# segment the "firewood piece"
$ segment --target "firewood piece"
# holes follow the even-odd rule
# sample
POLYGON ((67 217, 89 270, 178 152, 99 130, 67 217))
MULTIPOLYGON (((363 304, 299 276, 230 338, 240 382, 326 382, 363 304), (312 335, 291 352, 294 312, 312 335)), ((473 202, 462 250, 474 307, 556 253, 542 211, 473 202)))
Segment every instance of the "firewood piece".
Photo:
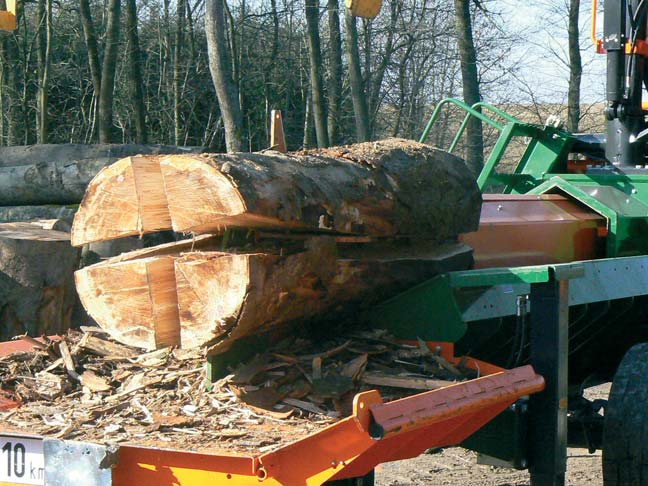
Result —
POLYGON ((282 403, 313 413, 323 415, 327 415, 326 411, 318 407, 313 403, 300 400, 293 398, 283 398, 282 403))
POLYGON ((354 381, 358 381, 359 380, 367 365, 368 359, 368 354, 362 354, 345 364, 341 374, 350 378, 354 381))
POLYGON ((451 381, 405 376, 398 376, 388 375, 371 372, 365 372, 360 380, 367 385, 381 386, 384 387, 403 388, 415 390, 431 390, 441 388, 456 383, 451 381))
POLYGON ((70 377, 77 381, 81 381, 80 377, 76 371, 75 365, 69 349, 66 342, 63 340, 58 343, 58 348, 65 367, 67 372, 70 377))
POLYGON ((85 370, 80 376, 80 381, 83 386, 88 388, 93 392, 100 392, 107 391, 111 390, 111 387, 105 379, 101 377, 96 375, 93 371, 89 370, 85 370))
POLYGON ((104 357, 114 357, 131 358, 137 356, 137 351, 130 347, 99 338, 90 334, 85 334, 79 343, 79 347, 93 354, 104 357))

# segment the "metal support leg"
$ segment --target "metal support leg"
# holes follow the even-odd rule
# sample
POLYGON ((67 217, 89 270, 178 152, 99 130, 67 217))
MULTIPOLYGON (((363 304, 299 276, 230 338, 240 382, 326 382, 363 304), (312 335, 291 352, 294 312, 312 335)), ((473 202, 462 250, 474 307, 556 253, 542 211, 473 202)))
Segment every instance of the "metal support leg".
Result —
POLYGON ((567 365, 568 355, 568 281, 551 279, 550 282, 531 284, 531 329, 530 333, 531 363, 537 372, 546 379, 546 388, 542 393, 531 395, 529 404, 530 420, 529 439, 529 461, 532 486, 561 486, 565 484, 567 436, 567 407, 568 385, 567 365))

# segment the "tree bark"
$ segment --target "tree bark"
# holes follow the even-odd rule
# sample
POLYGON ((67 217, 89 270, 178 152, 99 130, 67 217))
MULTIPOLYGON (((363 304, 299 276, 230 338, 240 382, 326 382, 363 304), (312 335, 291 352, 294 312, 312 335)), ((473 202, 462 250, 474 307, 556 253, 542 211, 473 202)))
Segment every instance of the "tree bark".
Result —
POLYGON ((74 287, 73 274, 78 262, 79 250, 71 247, 69 243, 69 233, 52 230, 46 230, 30 223, 0 223, 0 321, 2 325, 0 332, 0 339, 5 340, 26 332, 33 336, 60 333, 71 327, 71 318, 76 296, 74 287))
POLYGON ((89 0, 79 0, 79 9, 88 56, 89 65, 95 94, 98 98, 101 90, 101 65, 99 59, 96 34, 90 8, 89 0))
MULTIPOLYGON (((478 75, 476 51, 473 38, 470 8, 471 0, 454 0, 456 26, 462 75, 463 95, 465 103, 471 106, 481 100, 478 75)), ((483 136, 481 120, 472 116, 466 128, 467 144, 466 159, 474 175, 478 176, 483 166, 483 136)))
POLYGON ((328 133, 329 143, 333 145, 340 143, 339 134, 340 122, 342 114, 342 49, 340 27, 339 0, 329 0, 327 5, 328 11, 329 45, 328 102, 328 133))
POLYGON ((47 143, 48 135, 48 92, 50 65, 50 57, 52 37, 52 28, 51 24, 52 8, 52 4, 51 0, 39 0, 37 4, 37 18, 38 22, 37 33, 37 54, 38 76, 37 109, 37 123, 38 133, 37 137, 38 143, 42 144, 47 143))
POLYGON ((79 204, 90 181, 100 170, 122 158, 136 154, 178 153, 184 150, 171 146, 120 145, 88 145, 65 144, 61 145, 44 145, 8 147, 0 149, 0 206, 40 205, 45 204, 79 204))
POLYGON ((202 250, 189 249, 189 241, 166 246, 163 250, 144 250, 121 256, 77 271, 76 280, 82 302, 92 317, 116 339, 127 344, 150 349, 171 344, 189 348, 213 344, 212 352, 223 352, 235 340, 265 331, 274 332, 291 325, 319 325, 346 320, 358 321, 360 313, 373 304, 443 272, 468 268, 472 260, 470 249, 463 245, 409 247, 385 250, 364 247, 360 255, 345 255, 345 249, 337 247, 333 238, 319 237, 303 241, 301 248, 290 249, 213 251, 204 241, 202 250))
POLYGON ((70 207, 65 206, 45 205, 43 206, 0 206, 0 223, 11 222, 26 222, 36 220, 42 220, 57 219, 71 224, 73 220, 76 210, 70 207))
POLYGON ((142 157, 122 160, 105 170, 92 181, 75 218, 72 240, 73 245, 166 229, 178 232, 213 233, 230 227, 277 229, 319 233, 324 232, 380 236, 417 236, 442 241, 455 239, 460 232, 473 231, 477 228, 481 197, 474 181, 460 160, 446 152, 406 140, 390 139, 383 141, 294 154, 264 153, 221 155, 142 157), (138 179, 147 183, 138 185, 138 179))
POLYGON ((181 109, 181 90, 182 86, 181 60, 184 47, 185 13, 185 0, 177 0, 177 17, 173 58, 174 65, 173 70, 173 100, 174 122, 174 142, 177 146, 181 144, 182 134, 181 109))
POLYGON ((128 53, 127 53, 129 76, 128 82, 130 87, 130 92, 134 110, 135 128, 135 142, 146 144, 148 137, 148 132, 146 124, 146 110, 144 100, 144 86, 141 68, 141 62, 140 47, 137 20, 137 11, 136 0, 126 0, 126 10, 127 14, 126 23, 128 46, 128 53))
POLYGON ((361 71, 356 20, 347 10, 345 15, 346 33, 346 45, 352 98, 356 125, 356 136, 358 141, 366 141, 370 140, 369 116, 366 95, 361 71))
POLYGON ((227 58, 227 50, 225 38, 225 31, 224 8, 223 3, 227 0, 206 0, 205 22, 210 70, 224 124, 226 147, 228 152, 238 152, 244 150, 243 133, 243 120, 240 106, 238 89, 232 78, 230 63, 227 58))
POLYGON ((110 0, 109 4, 105 46, 102 69, 101 86, 99 97, 99 108, 98 112, 99 126, 99 139, 100 143, 108 143, 112 142, 113 134, 113 105, 115 76, 119 43, 119 30, 121 6, 121 0, 110 0))
POLYGON ((311 89, 311 96, 317 143, 318 147, 326 147, 329 145, 325 97, 322 70, 323 63, 320 44, 319 25, 319 0, 305 0, 305 11, 307 26, 307 36, 309 51, 310 81, 311 89))
POLYGON ((568 94, 568 129, 572 132, 578 132, 580 119, 580 91, 582 72, 582 65, 580 49, 579 24, 580 0, 570 0, 569 5, 568 33, 569 55, 569 62, 570 72, 568 94))

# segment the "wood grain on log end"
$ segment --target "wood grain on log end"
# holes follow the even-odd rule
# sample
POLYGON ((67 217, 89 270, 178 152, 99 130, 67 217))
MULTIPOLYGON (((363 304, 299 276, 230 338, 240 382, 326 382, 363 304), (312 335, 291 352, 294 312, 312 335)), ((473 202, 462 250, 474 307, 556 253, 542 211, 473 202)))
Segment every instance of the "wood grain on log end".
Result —
POLYGON ((201 346, 224 334, 235 325, 244 304, 249 284, 249 255, 213 252, 183 254, 175 263, 180 327, 182 347, 189 348, 201 346))
POLYGON ((118 261, 110 260, 84 268, 74 273, 78 293, 85 308, 101 327, 122 343, 147 349, 154 349, 166 346, 180 344, 174 264, 172 256, 157 256, 134 260, 118 261))
POLYGON ((75 216, 72 231, 72 246, 80 246, 87 243, 171 229, 171 224, 159 162, 160 156, 137 156, 123 159, 104 169, 92 180, 75 216))
POLYGON ((226 226, 237 216, 243 215, 247 210, 244 201, 234 183, 223 173, 207 163, 205 158, 199 156, 183 155, 163 157, 161 166, 172 225, 174 231, 181 232, 195 231, 200 232, 219 230, 226 226))

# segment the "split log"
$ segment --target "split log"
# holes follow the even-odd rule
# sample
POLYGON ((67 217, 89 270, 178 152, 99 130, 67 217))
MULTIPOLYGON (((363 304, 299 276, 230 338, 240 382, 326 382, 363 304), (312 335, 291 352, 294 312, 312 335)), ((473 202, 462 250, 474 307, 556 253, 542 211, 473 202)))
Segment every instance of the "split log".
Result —
POLYGON ((180 345, 187 348, 215 344, 213 352, 225 351, 234 340, 266 330, 283 328, 297 322, 317 325, 325 315, 327 322, 356 317, 358 312, 409 287, 445 271, 468 268, 472 259, 470 249, 462 245, 420 250, 405 258, 381 252, 373 257, 369 251, 363 259, 339 258, 334 239, 320 236, 306 241, 303 251, 286 255, 264 252, 226 252, 210 249, 214 242, 207 239, 196 242, 186 241, 131 253, 79 270, 76 274, 77 287, 82 301, 89 314, 116 339, 124 343, 150 349, 166 345, 180 345))
POLYGON ((461 159, 426 145, 399 139, 388 140, 293 154, 274 152, 207 155, 174 155, 157 158, 139 157, 121 161, 98 175, 92 182, 75 218, 72 241, 74 245, 167 229, 178 232, 213 233, 228 227, 287 229, 308 232, 331 232, 378 236, 420 236, 438 241, 453 240, 461 233, 477 229, 481 197, 475 182, 461 159))
POLYGON ((90 181, 101 169, 124 157, 141 154, 162 154, 196 152, 195 148, 185 148, 169 146, 147 145, 91 145, 65 144, 61 145, 41 145, 0 148, 0 206, 40 205, 47 204, 79 204, 90 181))
POLYGON ((35 335, 59 333, 69 328, 76 298, 73 275, 78 263, 79 250, 70 246, 70 233, 53 230, 43 229, 37 225, 29 223, 0 223, 0 340, 6 340, 13 336, 24 333, 35 335))

